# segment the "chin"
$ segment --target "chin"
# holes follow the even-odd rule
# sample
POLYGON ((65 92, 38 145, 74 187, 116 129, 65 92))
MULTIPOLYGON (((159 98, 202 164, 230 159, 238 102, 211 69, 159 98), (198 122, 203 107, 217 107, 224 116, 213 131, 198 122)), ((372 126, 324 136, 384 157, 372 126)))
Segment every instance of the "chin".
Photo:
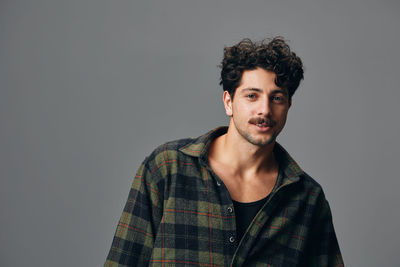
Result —
POLYGON ((276 139, 275 136, 272 136, 268 138, 255 138, 251 136, 247 136, 247 138, 246 138, 248 142, 254 145, 262 147, 265 146, 270 145, 270 144, 275 142, 276 139))

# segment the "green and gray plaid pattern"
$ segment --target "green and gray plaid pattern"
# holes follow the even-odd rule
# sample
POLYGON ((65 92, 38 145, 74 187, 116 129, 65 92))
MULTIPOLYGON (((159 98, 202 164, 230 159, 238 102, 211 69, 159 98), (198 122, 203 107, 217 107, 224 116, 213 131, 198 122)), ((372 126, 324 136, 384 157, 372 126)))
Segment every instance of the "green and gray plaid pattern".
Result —
POLYGON ((236 239, 235 211, 228 190, 208 165, 207 153, 209 144, 217 137, 225 133, 227 128, 222 126, 196 139, 184 139, 167 143, 157 148, 141 165, 135 177, 124 209, 118 224, 111 248, 104 266, 255 266, 286 267, 295 266, 344 267, 343 262, 332 223, 331 212, 320 185, 304 172, 279 144, 275 145, 274 152, 282 171, 267 201, 251 223, 241 240, 236 239))

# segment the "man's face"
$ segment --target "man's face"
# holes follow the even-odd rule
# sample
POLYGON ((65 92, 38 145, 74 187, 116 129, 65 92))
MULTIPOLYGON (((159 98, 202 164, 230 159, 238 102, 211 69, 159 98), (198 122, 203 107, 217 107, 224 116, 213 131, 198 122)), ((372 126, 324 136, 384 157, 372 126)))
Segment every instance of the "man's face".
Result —
POLYGON ((231 117, 229 127, 236 131, 240 136, 250 143, 257 146, 264 146, 273 143, 285 124, 287 115, 291 102, 289 99, 287 90, 279 88, 275 83, 275 73, 260 68, 252 70, 247 70, 243 72, 241 82, 234 94, 233 100, 227 91, 224 92, 224 102, 226 114, 231 117))

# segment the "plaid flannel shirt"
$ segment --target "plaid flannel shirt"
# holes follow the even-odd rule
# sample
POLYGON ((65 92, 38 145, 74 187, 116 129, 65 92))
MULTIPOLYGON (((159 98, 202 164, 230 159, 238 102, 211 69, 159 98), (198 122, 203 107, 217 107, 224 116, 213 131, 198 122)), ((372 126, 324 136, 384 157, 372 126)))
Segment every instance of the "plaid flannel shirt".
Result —
POLYGON ((257 214, 241 239, 237 240, 236 236, 235 213, 230 195, 220 178, 215 175, 208 163, 208 147, 212 140, 226 132, 226 127, 220 127, 196 139, 184 139, 167 143, 157 148, 141 165, 135 177, 124 209, 118 224, 111 248, 104 266, 268 266, 275 267, 304 266, 327 267, 344 266, 332 222, 331 212, 320 185, 304 172, 281 146, 276 143, 274 150, 275 155, 282 171, 267 201, 257 214))

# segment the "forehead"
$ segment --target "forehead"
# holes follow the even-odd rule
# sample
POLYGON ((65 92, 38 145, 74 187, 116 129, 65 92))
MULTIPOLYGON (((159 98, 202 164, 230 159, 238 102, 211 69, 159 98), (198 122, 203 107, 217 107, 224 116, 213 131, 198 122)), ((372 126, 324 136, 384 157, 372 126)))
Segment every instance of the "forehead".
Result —
POLYGON ((241 79, 241 81, 237 89, 237 91, 238 91, 251 88, 270 91, 275 90, 279 90, 286 91, 285 89, 281 88, 278 87, 275 82, 276 76, 274 72, 266 70, 261 68, 256 68, 258 69, 250 70, 244 70, 241 79))

